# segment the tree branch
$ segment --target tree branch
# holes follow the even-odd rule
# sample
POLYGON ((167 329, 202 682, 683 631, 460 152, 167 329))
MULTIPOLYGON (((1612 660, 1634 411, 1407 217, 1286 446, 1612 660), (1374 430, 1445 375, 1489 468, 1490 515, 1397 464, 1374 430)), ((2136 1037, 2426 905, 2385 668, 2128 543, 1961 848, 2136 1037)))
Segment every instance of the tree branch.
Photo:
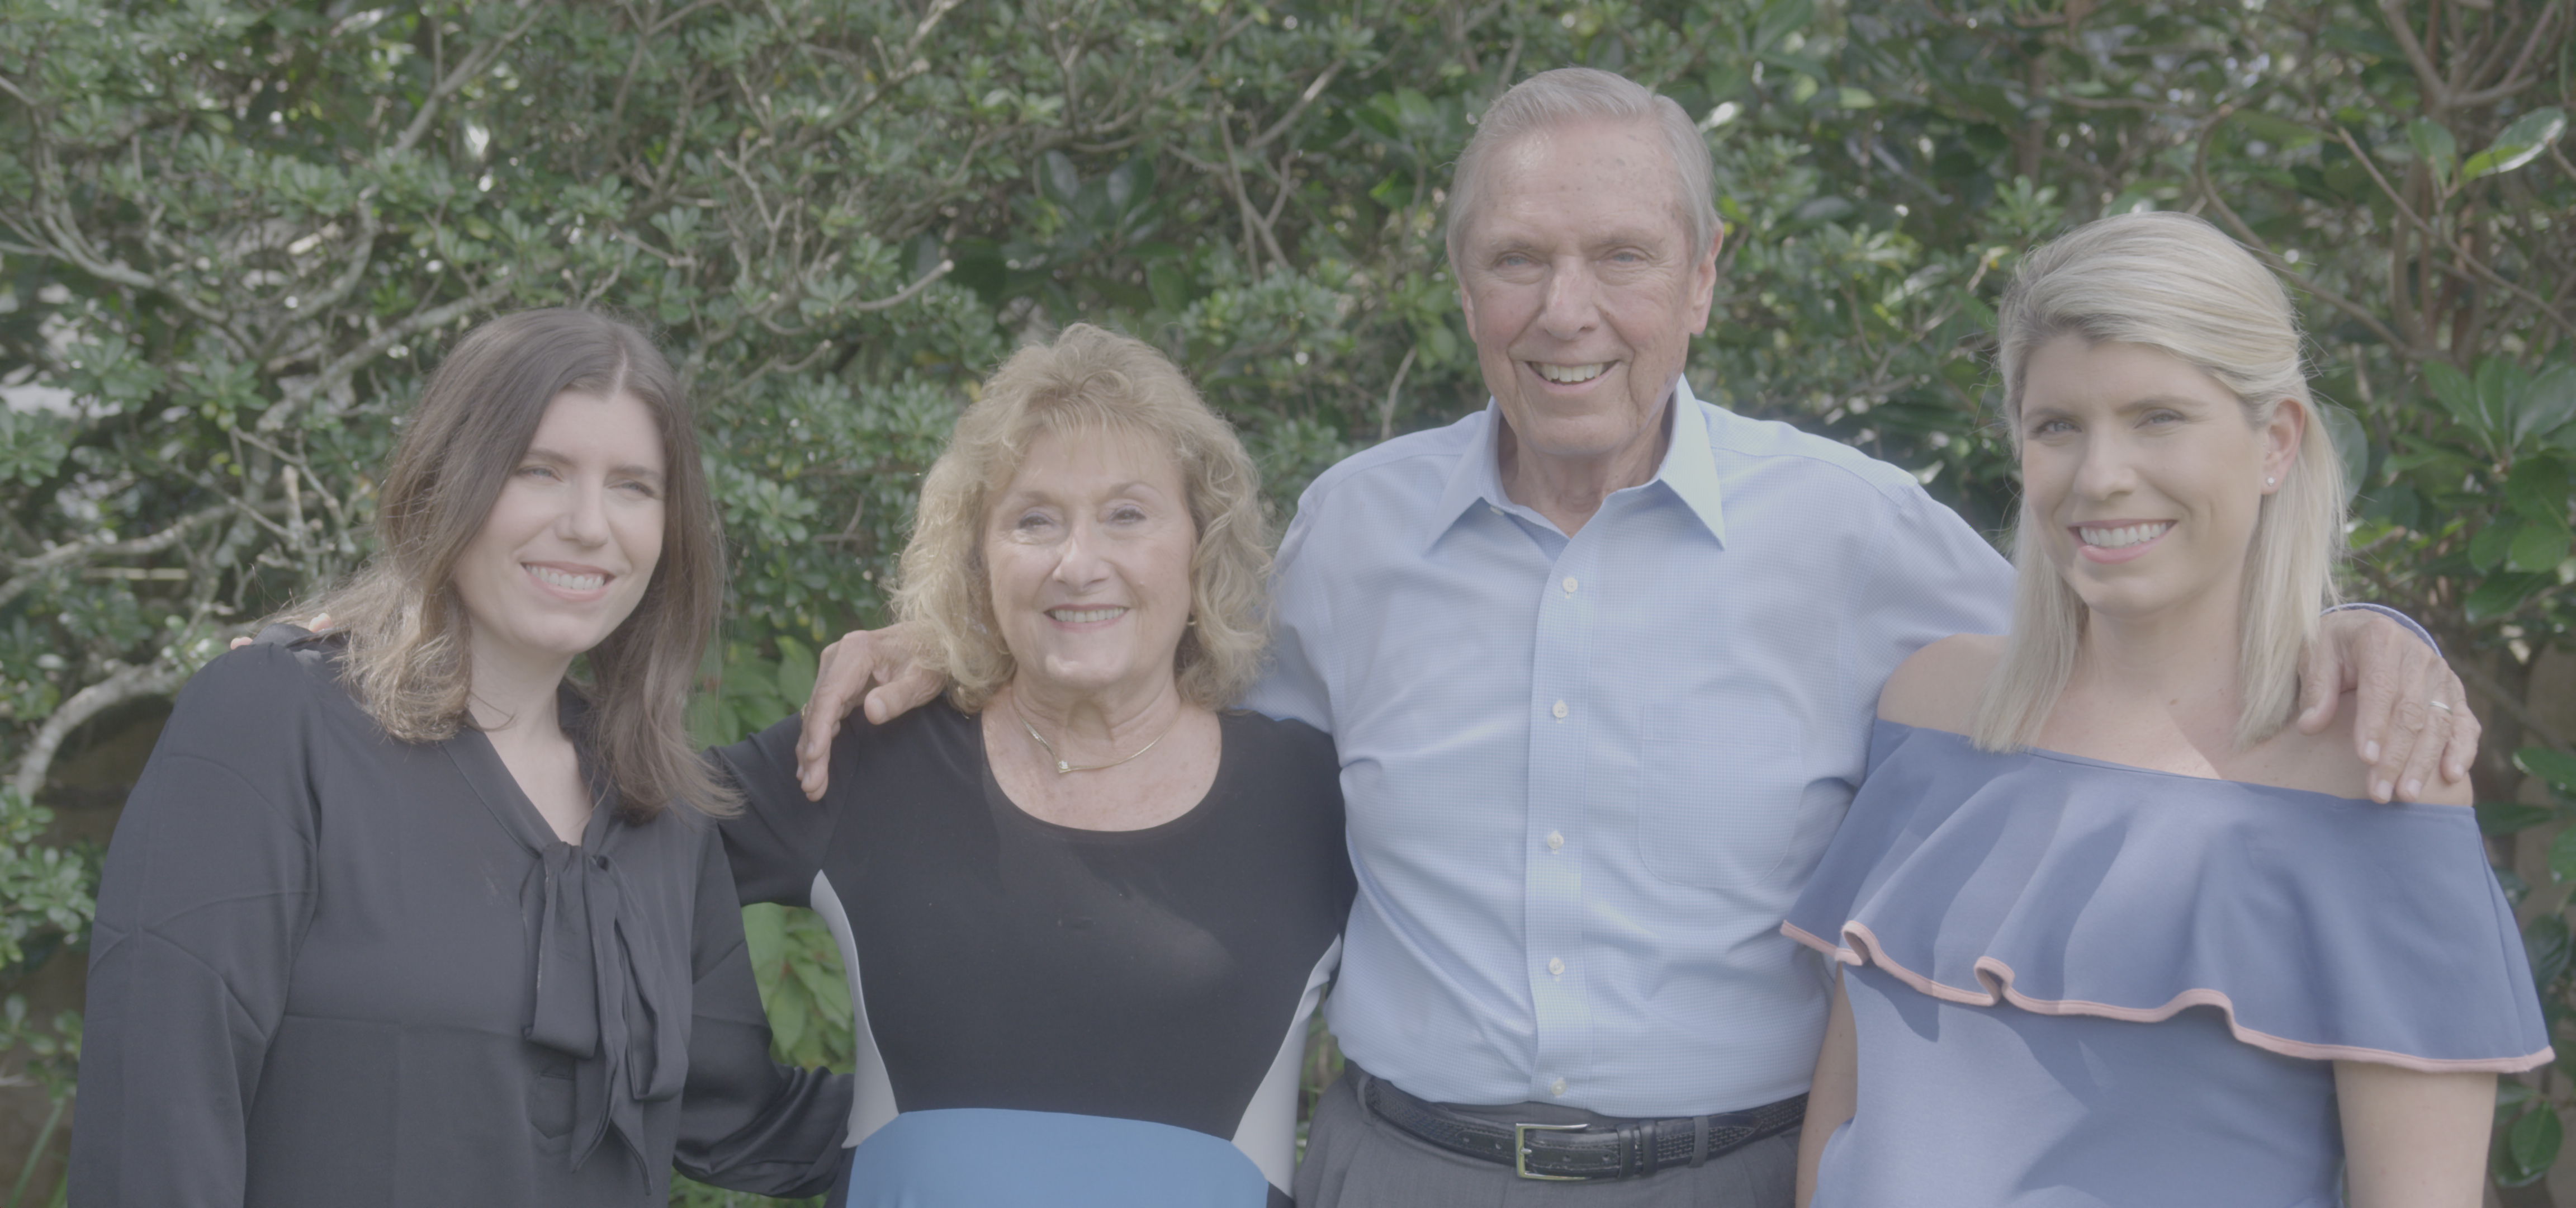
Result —
MULTIPOLYGON (((12 784, 25 799, 32 800, 45 781, 54 755, 70 732, 104 710, 128 700, 171 693, 187 679, 186 672, 166 661, 166 655, 150 663, 125 667, 74 694, 48 717, 32 737, 12 784)), ((217 634, 218 640, 232 636, 232 632, 217 634)), ((235 629, 247 631, 247 625, 235 629)))
POLYGON ((149 536, 119 541, 86 541, 69 543, 32 557, 13 560, 11 577, 0 585, 0 606, 14 600, 50 572, 81 562, 100 558, 144 556, 168 549, 195 528, 232 510, 230 503, 213 505, 185 516, 149 536))
POLYGON ((544 7, 531 5, 529 0, 519 0, 519 6, 529 14, 519 25, 468 54, 467 58, 435 86, 403 133, 389 150, 389 156, 399 156, 411 150, 426 133, 444 99, 458 91, 489 66, 509 44, 527 31, 547 11, 544 7))
POLYGON ((2217 129, 2233 111, 2233 105, 2223 105, 2204 124, 2195 153, 2194 176, 2203 198, 2218 212, 2226 224, 2249 249, 2302 290, 2354 318, 2390 347, 2413 359, 2416 355, 2410 342, 2399 338, 2379 317, 2357 303, 2314 283, 2270 250, 2268 246, 2217 193, 2208 174, 2208 151, 2217 129))

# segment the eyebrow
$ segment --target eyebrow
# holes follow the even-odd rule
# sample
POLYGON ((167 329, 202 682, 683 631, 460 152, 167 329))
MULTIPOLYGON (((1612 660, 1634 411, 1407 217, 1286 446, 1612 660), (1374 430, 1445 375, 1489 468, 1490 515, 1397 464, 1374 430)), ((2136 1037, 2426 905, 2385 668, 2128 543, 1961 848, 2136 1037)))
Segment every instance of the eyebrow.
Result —
MULTIPOLYGON (((611 467, 611 475, 647 479, 657 486, 664 484, 666 477, 665 473, 639 464, 628 464, 611 467)), ((573 459, 562 453, 539 446, 531 446, 522 460, 541 460, 559 464, 569 464, 573 459)))

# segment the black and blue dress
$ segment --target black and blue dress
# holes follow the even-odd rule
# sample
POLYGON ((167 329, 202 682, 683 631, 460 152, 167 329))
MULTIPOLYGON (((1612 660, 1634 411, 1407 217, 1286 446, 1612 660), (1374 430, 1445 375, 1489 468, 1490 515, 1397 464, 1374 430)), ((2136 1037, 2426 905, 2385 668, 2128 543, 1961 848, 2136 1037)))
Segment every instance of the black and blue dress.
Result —
POLYGON ((876 728, 855 716, 836 741, 826 801, 807 802, 795 777, 796 718, 717 753, 750 802, 722 830, 744 899, 812 907, 838 937, 855 1007, 859 1078, 839 1201, 854 1205, 1119 1205, 1123 1208, 1285 1204, 1293 1164, 1299 1064, 1309 1018, 1340 956, 1340 935, 1355 888, 1345 846, 1337 761, 1329 738, 1303 724, 1223 713, 1221 766, 1205 799, 1175 820, 1136 831, 1087 831, 1037 820, 1010 801, 991 776, 977 719, 940 701, 876 728))

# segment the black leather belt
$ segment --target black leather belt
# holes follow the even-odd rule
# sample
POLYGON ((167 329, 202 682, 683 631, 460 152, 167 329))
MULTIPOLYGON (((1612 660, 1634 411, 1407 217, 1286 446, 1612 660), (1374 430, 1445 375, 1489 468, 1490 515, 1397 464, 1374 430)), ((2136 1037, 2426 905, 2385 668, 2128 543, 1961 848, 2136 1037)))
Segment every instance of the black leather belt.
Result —
POLYGON ((1376 1115, 1421 1140, 1448 1151, 1511 1167, 1522 1178, 1555 1181, 1603 1181, 1647 1176, 1672 1167, 1695 1167, 1753 1142, 1788 1131, 1803 1122, 1807 1096, 1801 1095, 1749 1110, 1694 1117, 1620 1121, 1615 1124, 1505 1124, 1456 1111, 1418 1098, 1353 1066, 1360 1102, 1376 1115))

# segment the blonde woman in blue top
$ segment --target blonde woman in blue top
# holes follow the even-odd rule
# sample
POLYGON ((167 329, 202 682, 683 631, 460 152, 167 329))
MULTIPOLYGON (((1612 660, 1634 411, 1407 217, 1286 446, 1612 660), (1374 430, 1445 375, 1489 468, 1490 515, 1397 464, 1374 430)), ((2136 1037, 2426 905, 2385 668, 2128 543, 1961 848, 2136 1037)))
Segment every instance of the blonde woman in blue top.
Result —
POLYGON ((2426 802, 2374 805, 2348 733, 2293 730, 2298 658, 2331 596, 2343 530, 2341 467, 2301 374, 2298 333, 2282 287, 2251 255, 2199 218, 2154 212, 2100 220, 2031 254, 1998 316, 2005 401, 2025 480, 2012 633, 1946 638, 1904 662, 1883 692, 1866 785, 1783 930, 1836 960, 1837 988, 1801 1148, 1800 1205, 2477 1205, 2496 1075, 2546 1064, 2552 1055, 2513 918, 2488 869, 2465 784, 2431 784, 2426 802))

